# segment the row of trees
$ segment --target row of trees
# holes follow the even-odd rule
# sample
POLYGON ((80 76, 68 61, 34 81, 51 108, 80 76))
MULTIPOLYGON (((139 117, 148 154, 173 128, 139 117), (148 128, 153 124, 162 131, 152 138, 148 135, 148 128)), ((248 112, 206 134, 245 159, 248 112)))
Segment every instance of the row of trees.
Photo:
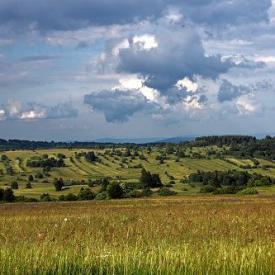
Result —
POLYGON ((231 193, 233 194, 245 188, 249 188, 259 186, 265 186, 275 184, 275 179, 270 177, 257 174, 250 174, 243 171, 239 171, 234 170, 230 171, 221 171, 207 172, 199 171, 196 173, 191 174, 188 178, 188 182, 193 183, 201 183, 203 186, 201 190, 202 192, 231 193))
POLYGON ((56 167, 57 168, 64 167, 65 165, 63 158, 56 158, 53 157, 49 158, 39 158, 31 159, 27 160, 27 166, 29 167, 36 168, 40 167, 43 168, 52 168, 56 167))
MULTIPOLYGON (((95 180, 89 182, 89 186, 92 187, 96 186, 100 186, 100 192, 93 197, 97 196, 105 199, 106 198, 117 199, 125 197, 131 197, 135 195, 138 196, 145 196, 149 194, 151 188, 157 188, 164 187, 158 174, 152 174, 144 169, 142 169, 139 184, 134 183, 134 184, 129 183, 125 183, 121 184, 118 182, 112 182, 107 178, 103 178, 95 180), (138 189, 142 189, 142 191, 138 193, 133 191, 138 189)), ((53 185, 54 183, 55 190, 59 192, 62 191, 65 184, 62 178, 54 179, 53 185)), ((73 196, 70 194, 69 198, 62 196, 62 200, 72 200, 73 196)), ((81 199, 80 195, 77 197, 81 199)))

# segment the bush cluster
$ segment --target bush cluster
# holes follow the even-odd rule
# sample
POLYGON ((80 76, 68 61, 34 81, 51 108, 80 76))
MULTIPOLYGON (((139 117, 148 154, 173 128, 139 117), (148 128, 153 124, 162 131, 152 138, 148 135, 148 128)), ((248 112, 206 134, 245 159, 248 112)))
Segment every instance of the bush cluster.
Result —
POLYGON ((236 194, 241 190, 248 187, 265 186, 275 184, 275 179, 270 177, 257 174, 249 174, 248 172, 240 171, 232 170, 234 171, 223 171, 205 172, 199 171, 190 175, 187 181, 190 183, 201 183, 202 185, 200 192, 203 193, 226 194, 236 194))

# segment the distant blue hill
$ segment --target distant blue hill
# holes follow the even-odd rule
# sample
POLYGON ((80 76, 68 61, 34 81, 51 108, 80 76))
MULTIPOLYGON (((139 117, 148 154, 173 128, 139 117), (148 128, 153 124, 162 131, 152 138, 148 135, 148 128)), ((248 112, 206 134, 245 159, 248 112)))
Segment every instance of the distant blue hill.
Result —
POLYGON ((163 138, 100 138, 95 140, 94 141, 94 142, 101 143, 114 143, 114 144, 129 143, 139 144, 152 143, 157 142, 163 138))
POLYGON ((195 139, 197 137, 195 136, 185 136, 181 137, 175 137, 164 139, 157 141, 160 143, 171 143, 176 144, 187 141, 191 141, 195 139))
POLYGON ((148 138, 102 138, 94 140, 94 142, 101 143, 112 143, 116 144, 125 143, 144 144, 149 143, 171 143, 175 144, 186 141, 194 140, 195 138, 195 136, 185 136, 183 137, 162 138, 158 137, 148 138))

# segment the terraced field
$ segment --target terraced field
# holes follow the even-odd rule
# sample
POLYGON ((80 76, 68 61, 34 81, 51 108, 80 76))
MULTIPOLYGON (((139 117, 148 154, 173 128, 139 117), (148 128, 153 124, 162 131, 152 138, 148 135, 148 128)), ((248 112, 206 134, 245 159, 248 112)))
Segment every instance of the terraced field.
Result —
MULTIPOLYGON (((192 173, 198 170, 205 171, 213 171, 242 170, 242 165, 253 165, 252 160, 238 159, 231 157, 225 160, 216 158, 218 156, 207 157, 207 151, 212 150, 220 151, 215 147, 209 148, 195 148, 187 149, 185 157, 179 158, 172 154, 168 154, 164 162, 160 162, 157 158, 161 152, 155 147, 150 153, 144 148, 139 150, 137 156, 127 157, 107 154, 105 149, 101 149, 94 150, 99 160, 91 164, 83 156, 79 157, 76 155, 90 150, 61 149, 57 149, 29 151, 10 151, 0 153, 7 155, 9 162, 0 162, 0 187, 9 186, 12 181, 17 181, 19 185, 19 189, 15 191, 15 195, 23 195, 29 197, 38 197, 43 193, 48 193, 55 197, 61 194, 53 190, 53 179, 61 177, 66 181, 78 181, 77 185, 67 186, 62 194, 73 193, 77 193, 82 186, 86 185, 88 180, 92 180, 101 178, 108 177, 114 180, 137 182, 139 178, 142 166, 151 172, 159 174, 163 183, 168 184, 172 179, 175 181, 174 190, 180 193, 187 194, 195 194, 198 190, 189 186, 180 183, 180 181, 192 173), (41 178, 37 178, 36 175, 43 172, 43 168, 31 168, 27 166, 27 160, 34 156, 38 156, 42 157, 45 153, 50 157, 57 157, 58 153, 66 156, 65 161, 65 167, 57 168, 53 168, 46 177, 41 178), (32 184, 33 189, 26 189, 26 184, 30 175, 34 176, 34 181, 32 184), (203 158, 192 158, 193 153, 200 153, 203 158), (13 174, 8 173, 8 166, 12 168, 13 174)), ((269 161, 257 159, 261 167, 265 166, 269 168, 246 169, 251 173, 258 173, 275 177, 275 164, 269 161)), ((120 152, 125 152, 126 148, 120 148, 120 152)), ((266 188, 261 191, 266 194, 266 188)))

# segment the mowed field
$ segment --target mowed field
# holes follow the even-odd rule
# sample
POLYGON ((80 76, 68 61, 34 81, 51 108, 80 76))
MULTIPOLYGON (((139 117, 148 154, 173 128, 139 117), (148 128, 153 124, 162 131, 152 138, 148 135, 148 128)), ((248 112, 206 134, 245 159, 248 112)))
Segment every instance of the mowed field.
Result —
MULTIPOLYGON (((19 185, 19 189, 14 191, 16 195, 23 195, 27 197, 39 198, 41 194, 47 193, 56 198, 62 194, 74 193, 78 193, 81 187, 85 186, 89 179, 93 180, 104 177, 109 177, 113 180, 137 182, 139 178, 141 170, 140 165, 151 172, 160 174, 161 179, 164 184, 169 183, 172 175, 176 184, 172 188, 180 194, 192 195, 197 193, 199 189, 191 186, 180 183, 180 181, 192 173, 198 170, 207 171, 223 171, 235 169, 242 170, 241 165, 248 164, 253 164, 251 160, 229 158, 224 160, 216 157, 197 159, 189 157, 190 151, 204 155, 207 150, 220 150, 216 148, 197 148, 187 149, 186 154, 187 156, 183 158, 178 158, 173 154, 168 155, 166 160, 161 164, 156 158, 160 154, 160 150, 154 147, 150 154, 145 148, 140 148, 138 153, 146 158, 145 159, 117 156, 110 156, 105 154, 106 149, 93 149, 100 161, 93 163, 87 162, 84 157, 76 157, 77 153, 92 151, 88 149, 61 149, 14 151, 0 152, 7 155, 9 159, 8 165, 12 167, 14 174, 11 176, 6 173, 8 163, 0 162, 0 169, 3 173, 0 177, 0 187, 9 186, 12 181, 17 181, 19 185), (29 174, 35 176, 38 172, 43 172, 42 168, 31 168, 26 165, 28 159, 35 156, 41 156, 46 154, 50 157, 55 157, 59 154, 65 154, 65 167, 52 169, 47 177, 42 179, 35 178, 32 184, 32 189, 25 189, 29 174), (61 177, 66 181, 78 181, 77 185, 66 186, 62 192, 55 192, 53 185, 53 179, 61 177), (85 180, 86 184, 82 186, 79 182, 85 180)), ((258 160, 262 165, 271 166, 267 169, 260 168, 247 170, 249 172, 254 172, 275 177, 275 167, 274 163, 264 160, 258 160)), ((270 187, 268 188, 259 188, 260 193, 275 193, 275 188, 270 187)), ((126 148, 119 148, 123 153, 126 148)))
POLYGON ((275 201, 273 196, 252 197, 208 196, 202 197, 194 196, 182 197, 129 200, 77 202, 71 203, 40 203, 6 204, 0 205, 0 269, 2 274, 120 274, 228 274, 275 274, 275 201))

